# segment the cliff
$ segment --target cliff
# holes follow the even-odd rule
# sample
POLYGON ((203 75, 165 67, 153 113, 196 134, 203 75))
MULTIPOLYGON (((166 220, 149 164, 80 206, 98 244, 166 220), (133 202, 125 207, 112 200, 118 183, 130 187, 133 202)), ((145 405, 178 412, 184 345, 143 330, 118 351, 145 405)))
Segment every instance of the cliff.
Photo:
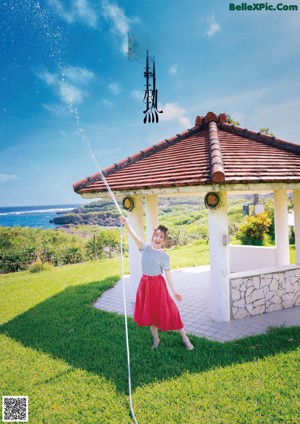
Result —
POLYGON ((70 213, 64 215, 61 211, 56 214, 60 215, 52 219, 50 222, 60 226, 69 225, 78 225, 76 226, 85 225, 114 226, 119 226, 119 214, 115 210, 114 204, 110 202, 98 201, 75 209, 70 213))

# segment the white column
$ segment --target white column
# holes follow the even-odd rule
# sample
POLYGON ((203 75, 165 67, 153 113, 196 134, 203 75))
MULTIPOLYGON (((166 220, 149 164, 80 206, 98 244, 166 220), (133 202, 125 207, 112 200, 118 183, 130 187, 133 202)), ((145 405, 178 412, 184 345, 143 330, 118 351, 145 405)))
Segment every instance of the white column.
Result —
POLYGON ((157 228, 158 226, 158 196, 156 195, 148 195, 145 197, 146 209, 146 239, 148 243, 150 243, 152 238, 153 232, 153 230, 157 228))
MULTIPOLYGON (((136 293, 139 282, 141 278, 142 273, 141 268, 141 253, 135 243, 133 239, 129 236, 129 258, 130 270, 131 292, 131 301, 135 302, 136 293)), ((138 235, 142 238, 144 238, 143 212, 143 207, 142 196, 132 196, 134 203, 134 207, 132 211, 127 213, 129 223, 136 233, 138 235)))
POLYGON ((288 223, 287 195, 286 190, 274 190, 274 209, 275 231, 275 235, 276 251, 275 255, 276 259, 276 265, 278 266, 290 264, 289 242, 288 223))
POLYGON ((210 279, 211 301, 211 318, 217 322, 225 322, 230 320, 230 299, 229 276, 230 269, 229 258, 228 216, 227 213, 227 192, 223 193, 220 192, 220 205, 215 209, 209 209, 209 232, 210 254, 210 279))
POLYGON ((295 242, 296 262, 297 265, 300 265, 300 190, 295 190, 293 191, 294 203, 294 222, 295 242))

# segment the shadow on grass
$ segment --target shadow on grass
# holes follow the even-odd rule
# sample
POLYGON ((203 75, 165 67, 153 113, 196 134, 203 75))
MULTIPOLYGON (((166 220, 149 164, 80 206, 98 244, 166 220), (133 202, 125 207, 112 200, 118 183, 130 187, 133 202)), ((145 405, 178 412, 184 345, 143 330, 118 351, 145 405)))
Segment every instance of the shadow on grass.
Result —
MULTIPOLYGON (((118 277, 111 277, 105 280, 69 288, 38 305, 0 327, 0 332, 5 334, 26 346, 42 351, 54 357, 62 359, 75 367, 103 376, 114 382, 119 392, 127 392, 127 367, 124 322, 123 316, 98 310, 92 306, 92 302, 103 292, 113 285, 118 277)), ((137 327, 130 318, 128 321, 130 345, 132 382, 133 389, 142 385, 179 376, 185 372, 196 373, 237 363, 242 363, 251 361, 281 352, 290 352, 300 345, 300 327, 274 329, 265 335, 250 337, 222 344, 197 337, 191 337, 196 349, 191 352, 182 347, 180 336, 175 332, 161 333, 161 344, 158 350, 151 350, 152 339, 149 329, 137 327)))

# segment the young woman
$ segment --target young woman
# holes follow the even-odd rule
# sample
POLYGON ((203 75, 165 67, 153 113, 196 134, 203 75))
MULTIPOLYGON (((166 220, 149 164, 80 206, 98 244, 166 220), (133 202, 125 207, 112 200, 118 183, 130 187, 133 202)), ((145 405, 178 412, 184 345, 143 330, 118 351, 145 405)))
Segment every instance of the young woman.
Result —
POLYGON ((176 305, 169 293, 167 287, 163 272, 176 300, 181 301, 183 297, 176 291, 173 278, 170 267, 170 260, 169 256, 163 249, 167 239, 167 228, 161 225, 153 232, 151 244, 147 245, 143 241, 135 232, 129 224, 125 217, 120 218, 121 223, 125 225, 129 233, 142 253, 142 277, 139 284, 136 296, 136 301, 134 313, 134 321, 140 326, 149 326, 153 336, 153 348, 158 348, 160 341, 158 334, 158 329, 163 331, 178 330, 182 338, 184 344, 188 350, 193 350, 194 347, 187 336, 184 329, 184 325, 181 319, 180 314, 176 305))

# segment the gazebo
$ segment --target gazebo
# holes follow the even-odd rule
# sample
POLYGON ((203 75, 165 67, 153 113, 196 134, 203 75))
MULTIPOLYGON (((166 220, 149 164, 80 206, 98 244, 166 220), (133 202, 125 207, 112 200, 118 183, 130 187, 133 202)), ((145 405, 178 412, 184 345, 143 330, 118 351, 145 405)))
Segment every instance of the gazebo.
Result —
MULTIPOLYGON (((154 229, 158 224, 158 198, 177 196, 204 196, 208 211, 210 255, 211 315, 213 321, 221 322, 300 305, 300 146, 277 138, 258 133, 227 123, 225 114, 217 115, 210 111, 205 117, 197 116, 194 127, 158 143, 104 169, 103 173, 116 197, 123 200, 123 204, 128 206, 128 220, 138 234, 143 234, 144 230, 143 208, 145 207, 146 223, 146 238, 150 240, 154 229), (229 244, 227 205, 228 194, 249 193, 265 193, 274 192, 275 233, 276 247, 235 246, 229 244), (290 265, 289 245, 287 194, 293 190, 296 260, 296 265, 290 265)), ((109 196, 99 172, 74 184, 74 190, 83 197, 89 199, 109 196)), ((129 240, 130 273, 134 288, 132 295, 132 301, 141 275, 140 260, 140 253, 133 242, 129 240)))

